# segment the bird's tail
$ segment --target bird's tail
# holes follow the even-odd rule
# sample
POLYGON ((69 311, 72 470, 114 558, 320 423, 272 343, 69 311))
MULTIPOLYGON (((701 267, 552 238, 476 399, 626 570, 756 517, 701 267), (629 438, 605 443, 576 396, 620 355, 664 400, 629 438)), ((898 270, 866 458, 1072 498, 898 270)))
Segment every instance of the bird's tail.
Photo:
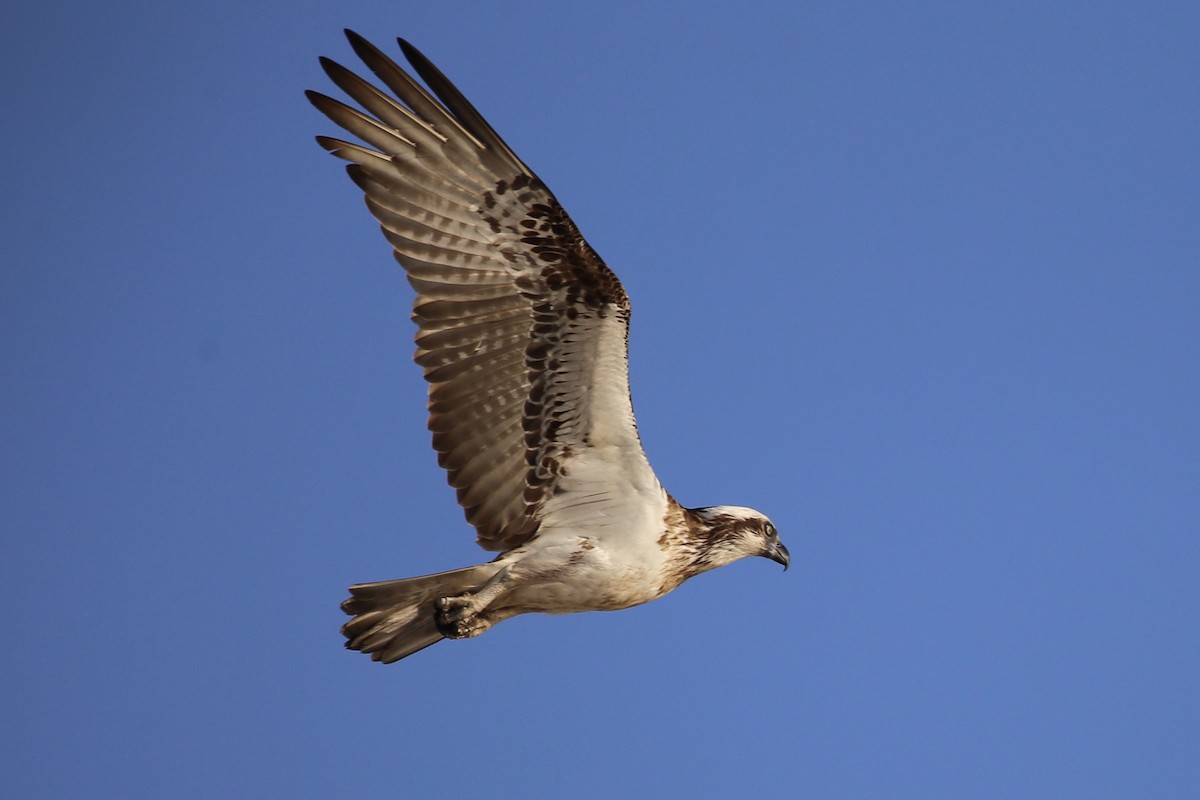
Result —
POLYGON ((354 617, 341 628, 349 648, 370 654, 373 660, 391 664, 443 639, 435 623, 436 601, 442 597, 457 595, 476 589, 488 579, 495 570, 490 563, 457 570, 412 578, 354 585, 350 587, 351 597, 342 603, 341 609, 354 617))

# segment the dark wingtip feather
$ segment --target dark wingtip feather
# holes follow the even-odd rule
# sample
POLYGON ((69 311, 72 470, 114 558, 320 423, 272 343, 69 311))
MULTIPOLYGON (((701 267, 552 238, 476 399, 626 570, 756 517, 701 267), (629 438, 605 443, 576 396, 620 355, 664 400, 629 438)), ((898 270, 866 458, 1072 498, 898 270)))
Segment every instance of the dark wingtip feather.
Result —
POLYGON ((354 52, 365 62, 369 64, 373 61, 381 58, 389 60, 381 51, 365 38, 350 29, 345 29, 344 32, 354 52))
POLYGON ((315 138, 316 142, 323 148, 328 151, 333 152, 340 148, 342 144, 341 141, 328 136, 318 135, 315 138))
POLYGON ((325 56, 319 56, 318 59, 321 66, 326 73, 332 77, 332 72, 340 69, 345 70, 338 63, 325 56))
POLYGON ((433 65, 426 56, 417 48, 406 39, 398 37, 397 41, 403 53, 408 61, 419 70, 418 62, 431 66, 433 65))
POLYGON ((343 104, 331 97, 315 90, 305 90, 305 95, 311 104, 327 116, 331 116, 330 109, 343 104))

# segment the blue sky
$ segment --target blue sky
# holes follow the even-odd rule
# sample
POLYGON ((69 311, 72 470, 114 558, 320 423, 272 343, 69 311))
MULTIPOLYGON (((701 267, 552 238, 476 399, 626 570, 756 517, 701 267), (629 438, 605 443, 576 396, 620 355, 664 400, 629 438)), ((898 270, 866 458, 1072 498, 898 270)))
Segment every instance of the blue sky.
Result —
POLYGON ((119 3, 26 5, 5 26, 4 270, 0 305, 0 598, 3 602, 0 785, 7 797, 508 797, 733 796, 842 798, 1183 797, 1200 786, 1200 418, 1200 55, 1200 12, 1193 3, 826 3, 772 4, 328 3, 119 3), (771 514, 794 555, 791 572, 759 559, 698 578, 664 600, 622 613, 512 619, 477 640, 445 643, 388 668, 341 649, 339 603, 348 584, 452 568, 483 560, 427 445, 420 374, 411 361, 410 291, 354 187, 311 137, 335 132, 300 93, 329 87, 316 56, 352 62, 343 26, 385 45, 401 34, 431 55, 554 191, 633 296, 632 383, 644 443, 663 482, 684 504, 746 503, 771 514))

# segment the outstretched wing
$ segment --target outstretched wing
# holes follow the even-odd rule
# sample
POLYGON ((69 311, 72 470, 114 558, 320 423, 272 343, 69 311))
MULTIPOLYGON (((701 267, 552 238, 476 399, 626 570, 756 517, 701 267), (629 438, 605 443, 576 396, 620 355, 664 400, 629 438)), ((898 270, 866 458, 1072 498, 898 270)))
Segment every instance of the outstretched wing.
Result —
POLYGON ((569 493, 578 507, 591 506, 599 516, 611 516, 624 491, 659 487, 640 446, 629 397, 626 343, 630 308, 623 286, 584 239, 552 194, 437 68, 407 42, 399 41, 405 56, 436 97, 367 41, 347 30, 354 51, 394 96, 387 94, 331 60, 321 59, 328 76, 363 108, 364 112, 313 91, 307 95, 317 108, 368 146, 320 136, 317 141, 333 154, 350 162, 349 175, 362 189, 417 294, 412 315, 418 326, 416 359, 429 383, 429 425, 436 450, 481 545, 489 550, 509 550, 536 535, 548 499, 569 493))

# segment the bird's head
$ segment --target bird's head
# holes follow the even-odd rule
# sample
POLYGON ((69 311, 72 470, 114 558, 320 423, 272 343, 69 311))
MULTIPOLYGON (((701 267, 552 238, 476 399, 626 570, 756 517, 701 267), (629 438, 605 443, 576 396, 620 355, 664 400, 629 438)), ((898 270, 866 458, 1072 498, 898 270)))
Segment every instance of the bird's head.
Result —
POLYGON ((715 506, 691 510, 693 514, 701 525, 700 538, 706 542, 700 558, 705 569, 718 567, 746 557, 757 556, 765 557, 783 565, 785 571, 790 563, 790 554, 781 541, 774 525, 766 516, 752 509, 738 506, 715 506))

